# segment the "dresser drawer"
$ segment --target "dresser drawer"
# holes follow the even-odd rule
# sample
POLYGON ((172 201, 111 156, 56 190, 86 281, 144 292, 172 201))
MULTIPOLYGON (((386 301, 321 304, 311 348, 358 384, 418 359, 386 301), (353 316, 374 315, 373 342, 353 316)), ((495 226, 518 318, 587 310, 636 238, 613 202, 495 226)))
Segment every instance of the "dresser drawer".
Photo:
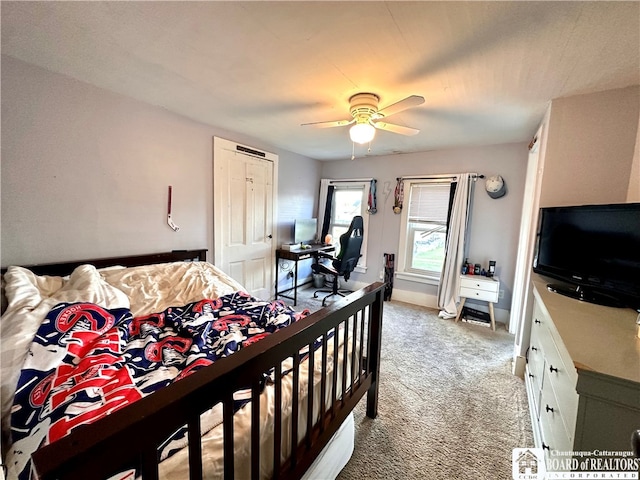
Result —
POLYGON ((547 336, 546 340, 551 341, 551 345, 543 343, 545 359, 544 372, 544 387, 551 387, 561 410, 563 419, 567 432, 573 441, 573 433, 575 430, 579 398, 576 391, 577 375, 576 371, 573 365, 567 366, 561 359, 557 349, 550 338, 547 336))
POLYGON ((577 415, 579 397, 576 391, 577 377, 577 372, 553 325, 544 317, 538 309, 534 307, 533 325, 532 323, 530 348, 535 347, 541 350, 544 357, 544 373, 543 388, 552 388, 558 406, 563 413, 563 422, 571 441, 573 441, 577 415))
POLYGON ((532 413, 532 420, 535 416, 535 421, 538 422, 539 418, 540 410, 541 386, 542 385, 533 380, 538 377, 532 373, 530 369, 531 364, 528 364, 525 369, 525 374, 526 378, 525 380, 527 387, 528 398, 530 406, 530 410, 532 413))
POLYGON ((532 329, 529 350, 527 358, 528 371, 527 373, 538 390, 541 389, 544 371, 545 362, 542 347, 535 329, 532 329))
POLYGON ((573 441, 567 433, 564 422, 563 412, 556 399, 553 390, 549 384, 545 384, 541 392, 540 405, 539 422, 542 433, 543 447, 547 453, 549 450, 571 451, 573 446, 573 441))

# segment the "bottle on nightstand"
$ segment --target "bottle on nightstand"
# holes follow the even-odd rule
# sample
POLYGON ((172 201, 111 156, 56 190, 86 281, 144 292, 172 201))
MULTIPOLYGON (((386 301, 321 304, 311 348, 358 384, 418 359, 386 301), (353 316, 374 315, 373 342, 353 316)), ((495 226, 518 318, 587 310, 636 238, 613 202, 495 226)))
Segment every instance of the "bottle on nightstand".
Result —
POLYGON ((489 268, 487 272, 487 277, 493 277, 495 274, 496 265, 496 261, 493 261, 493 260, 489 262, 489 268))

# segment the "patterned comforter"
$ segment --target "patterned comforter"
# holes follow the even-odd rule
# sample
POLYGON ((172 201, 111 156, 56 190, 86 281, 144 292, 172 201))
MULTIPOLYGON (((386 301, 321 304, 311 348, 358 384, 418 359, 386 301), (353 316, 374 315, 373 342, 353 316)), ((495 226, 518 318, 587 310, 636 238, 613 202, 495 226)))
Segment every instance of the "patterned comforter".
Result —
MULTIPOLYGON (((37 332, 20 375, 11 416, 14 461, 22 479, 29 478, 31 454, 41 446, 64 436, 78 426, 92 422, 251 344, 307 315, 308 311, 297 313, 280 301, 268 302, 260 301, 243 292, 236 292, 211 300, 204 300, 135 318, 127 308, 106 309, 92 303, 61 303, 50 311, 37 332)), ((163 456, 183 443, 179 439, 185 432, 176 432, 163 456)))

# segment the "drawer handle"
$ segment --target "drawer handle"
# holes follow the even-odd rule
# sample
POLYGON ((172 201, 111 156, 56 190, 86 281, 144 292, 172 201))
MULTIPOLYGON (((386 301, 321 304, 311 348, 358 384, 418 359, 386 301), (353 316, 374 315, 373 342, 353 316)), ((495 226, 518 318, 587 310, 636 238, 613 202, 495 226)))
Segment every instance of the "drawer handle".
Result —
POLYGON ((538 351, 538 349, 536 347, 532 346, 531 345, 531 349, 534 351, 538 351))
POLYGON ((548 412, 552 412, 552 413, 554 412, 554 408, 549 406, 547 403, 546 407, 546 411, 548 412))
POLYGON ((557 373, 558 371, 558 369, 554 367, 551 364, 549 369, 551 373, 557 373))
POLYGON ((543 450, 547 450, 550 451, 550 447, 543 442, 542 445, 543 450))
POLYGON ((540 320, 536 319, 534 321, 535 324, 540 324, 541 323, 540 320))

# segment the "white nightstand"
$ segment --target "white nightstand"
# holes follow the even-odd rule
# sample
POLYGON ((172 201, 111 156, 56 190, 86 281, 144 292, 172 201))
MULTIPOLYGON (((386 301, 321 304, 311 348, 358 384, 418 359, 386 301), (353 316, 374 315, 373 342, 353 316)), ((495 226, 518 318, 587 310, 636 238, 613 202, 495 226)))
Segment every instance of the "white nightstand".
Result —
POLYGON ((490 316, 492 329, 495 331, 495 321, 493 303, 497 303, 499 296, 500 282, 498 277, 487 277, 476 275, 460 275, 460 281, 459 296, 462 298, 459 306, 458 314, 455 321, 459 321, 465 301, 469 298, 488 302, 490 316))

